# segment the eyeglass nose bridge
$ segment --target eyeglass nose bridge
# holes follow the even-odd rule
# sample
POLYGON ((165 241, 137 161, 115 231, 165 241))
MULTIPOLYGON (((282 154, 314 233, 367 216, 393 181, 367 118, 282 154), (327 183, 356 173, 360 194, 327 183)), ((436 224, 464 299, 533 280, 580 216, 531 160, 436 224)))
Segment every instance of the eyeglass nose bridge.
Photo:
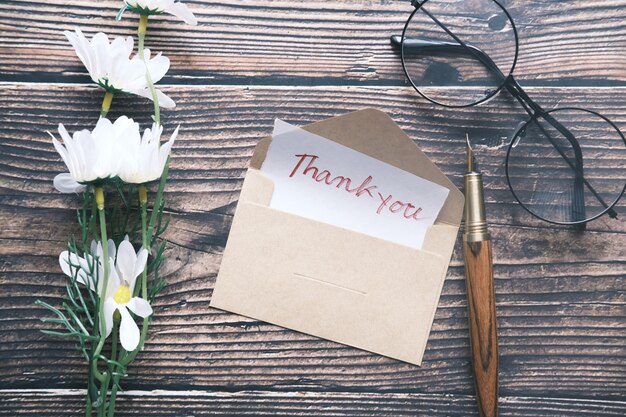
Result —
MULTIPOLYGON (((510 146, 515 149, 519 144, 522 139, 526 137, 529 120, 537 120, 545 112, 542 108, 531 110, 533 111, 529 113, 530 119, 519 122, 513 131, 512 137, 510 139, 510 146)), ((513 76, 509 76, 508 82, 510 78, 513 81, 513 76)))
POLYGON ((511 145, 509 145, 513 148, 516 148, 519 144, 522 138, 526 137, 526 133, 527 121, 521 121, 516 127, 513 131, 512 137, 511 140, 511 145))

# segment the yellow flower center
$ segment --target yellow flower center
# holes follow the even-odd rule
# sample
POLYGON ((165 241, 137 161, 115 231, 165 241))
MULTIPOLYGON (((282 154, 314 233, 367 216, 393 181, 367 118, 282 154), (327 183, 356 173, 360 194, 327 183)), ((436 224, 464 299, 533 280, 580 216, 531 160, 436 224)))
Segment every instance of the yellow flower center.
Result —
POLYGON ((116 303, 121 304, 125 304, 129 302, 131 298, 131 293, 130 289, 126 284, 125 286, 124 284, 119 286, 115 293, 113 297, 116 303))

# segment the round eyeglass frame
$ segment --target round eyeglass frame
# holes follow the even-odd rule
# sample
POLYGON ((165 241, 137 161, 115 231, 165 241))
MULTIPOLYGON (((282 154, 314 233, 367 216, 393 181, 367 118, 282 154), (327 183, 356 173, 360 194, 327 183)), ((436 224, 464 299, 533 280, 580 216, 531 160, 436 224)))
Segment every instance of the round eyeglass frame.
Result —
POLYGON ((418 94, 427 100, 438 105, 449 108, 467 108, 484 103, 496 96, 506 85, 507 81, 513 73, 517 63, 519 52, 519 41, 518 32, 512 17, 503 5, 496 0, 489 0, 497 5, 503 12, 511 25, 515 41, 515 52, 512 66, 508 74, 499 86, 494 91, 477 101, 467 104, 458 105, 443 103, 435 100, 422 93, 409 74, 406 65, 404 50, 404 42, 406 38, 406 31, 414 16, 422 7, 431 0, 425 0, 421 2, 417 0, 413 0, 411 4, 416 5, 415 10, 411 13, 404 26, 402 33, 401 48, 401 60, 404 74, 418 94))
MULTIPOLYGON (((515 191, 515 189, 512 185, 509 173, 509 159, 511 152, 517 144, 519 134, 531 123, 542 117, 543 114, 535 113, 532 117, 518 127, 513 135, 511 142, 508 147, 505 159, 505 169, 507 184, 516 201, 519 203, 522 208, 535 217, 550 224, 572 226, 580 225, 594 220, 606 214, 615 207, 626 191, 626 180, 623 187, 614 200, 602 211, 595 215, 580 221, 570 222, 562 222, 548 219, 541 216, 534 212, 522 201, 515 191)), ((545 114, 548 114, 560 111, 579 111, 588 113, 597 116, 609 124, 619 135, 626 146, 626 138, 619 128, 609 119, 605 116, 595 111, 577 107, 564 107, 560 108, 556 108, 545 111, 545 114)))

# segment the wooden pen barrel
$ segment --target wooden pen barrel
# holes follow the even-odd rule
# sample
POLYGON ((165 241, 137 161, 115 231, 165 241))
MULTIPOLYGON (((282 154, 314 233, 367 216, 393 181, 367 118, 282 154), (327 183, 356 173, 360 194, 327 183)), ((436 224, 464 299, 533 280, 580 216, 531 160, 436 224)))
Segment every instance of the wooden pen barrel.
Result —
POLYGON ((493 279, 492 248, 490 239, 478 242, 464 242, 465 269, 469 316, 470 342, 478 407, 480 417, 497 417, 498 413, 498 350, 494 284, 493 279))

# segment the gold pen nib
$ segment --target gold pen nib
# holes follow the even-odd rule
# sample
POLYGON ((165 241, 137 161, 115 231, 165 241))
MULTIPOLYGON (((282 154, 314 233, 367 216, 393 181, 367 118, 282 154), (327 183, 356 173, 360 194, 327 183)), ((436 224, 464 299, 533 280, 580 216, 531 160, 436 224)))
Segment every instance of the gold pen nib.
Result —
POLYGON ((464 175, 465 189, 465 227, 464 240, 467 242, 477 242, 491 239, 487 229, 484 200, 482 176, 477 167, 468 134, 466 134, 467 150, 467 168, 468 172, 464 175))
POLYGON ((474 157, 473 153, 469 139, 469 135, 466 133, 467 153, 467 171, 469 172, 473 172, 474 168, 474 157))

